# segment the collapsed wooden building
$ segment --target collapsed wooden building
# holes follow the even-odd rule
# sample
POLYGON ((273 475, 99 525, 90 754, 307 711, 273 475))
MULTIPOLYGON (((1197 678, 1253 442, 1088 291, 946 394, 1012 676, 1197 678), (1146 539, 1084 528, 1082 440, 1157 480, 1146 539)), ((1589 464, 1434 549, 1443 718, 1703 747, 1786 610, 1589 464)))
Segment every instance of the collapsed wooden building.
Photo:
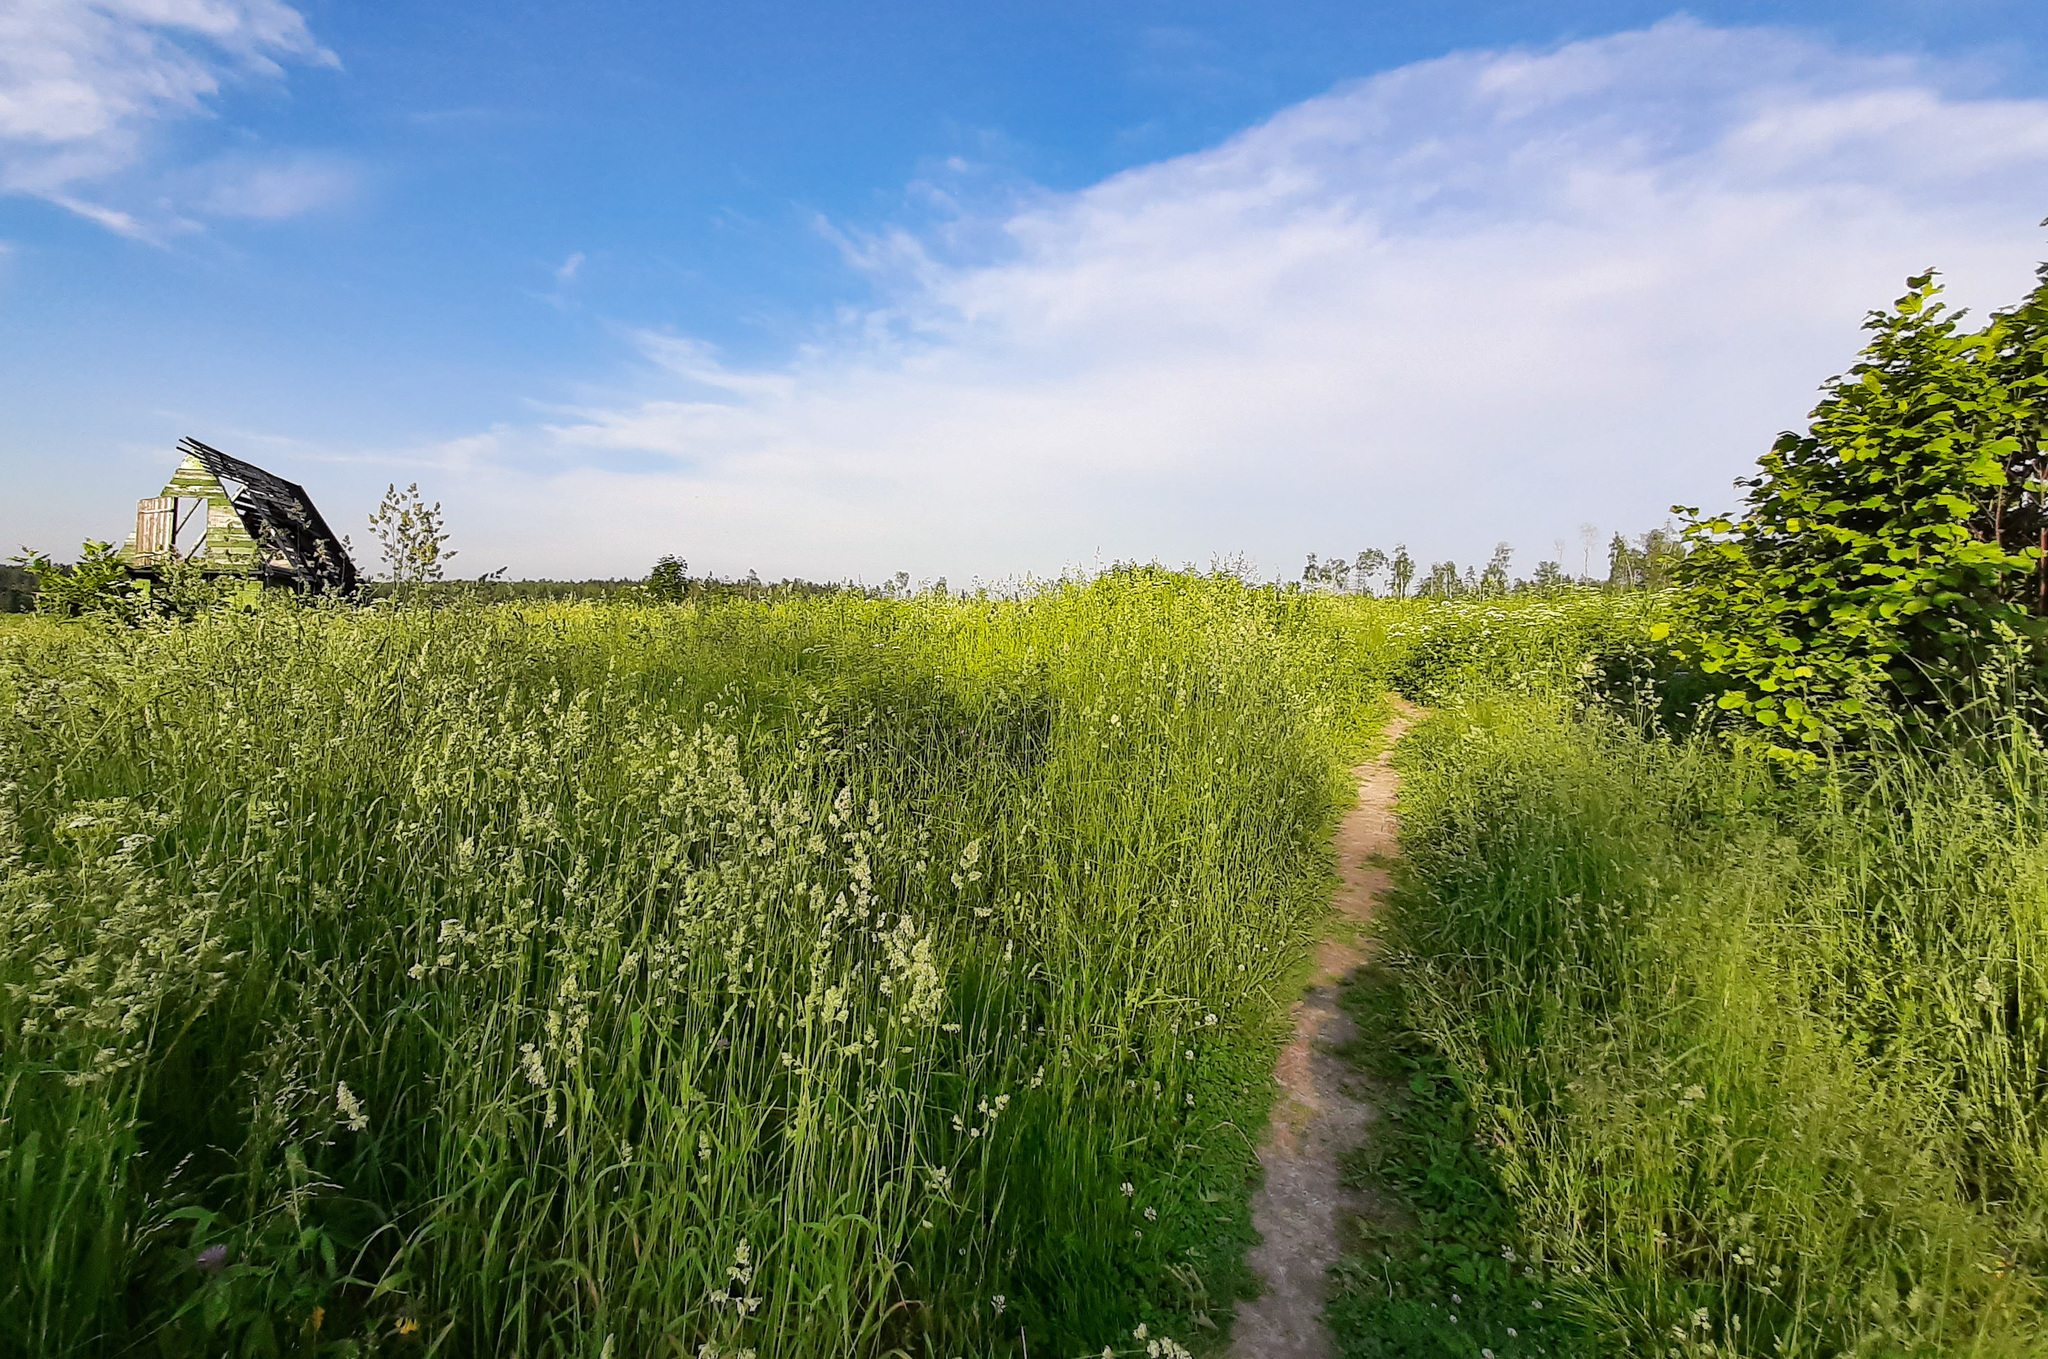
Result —
POLYGON ((184 458, 160 493, 138 503, 135 527, 121 551, 124 560, 135 574, 156 578, 175 565, 194 567, 207 575, 246 575, 306 592, 353 591, 358 577, 349 555, 302 487, 188 437, 178 443, 184 458))

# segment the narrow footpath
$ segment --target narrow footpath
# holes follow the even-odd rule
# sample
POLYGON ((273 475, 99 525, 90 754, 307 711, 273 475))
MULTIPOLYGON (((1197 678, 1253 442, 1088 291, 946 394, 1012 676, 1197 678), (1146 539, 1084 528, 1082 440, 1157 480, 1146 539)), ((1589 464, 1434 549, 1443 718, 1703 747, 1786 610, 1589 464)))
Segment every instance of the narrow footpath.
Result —
POLYGON ((1238 1307, 1231 1352, 1237 1359, 1329 1359, 1333 1341, 1323 1321, 1329 1270, 1341 1256, 1343 1228, 1355 1217, 1380 1215, 1382 1208, 1340 1182, 1340 1161, 1365 1143, 1380 1115, 1367 1100, 1358 1073, 1330 1051, 1356 1038, 1355 1027, 1338 1000, 1344 981, 1368 959, 1362 929, 1373 917, 1391 881, 1383 863, 1397 853, 1398 827, 1394 806, 1397 779, 1391 760, 1394 745, 1419 715, 1412 706, 1396 698, 1383 749, 1376 761, 1357 768, 1358 801, 1336 829, 1334 847, 1341 880, 1334 897, 1338 926, 1320 947, 1310 988, 1293 1009, 1294 1034, 1276 1062, 1277 1099, 1260 1157, 1265 1179, 1252 1204, 1253 1222, 1263 1241, 1247 1255, 1247 1263, 1265 1282, 1262 1296, 1238 1307))

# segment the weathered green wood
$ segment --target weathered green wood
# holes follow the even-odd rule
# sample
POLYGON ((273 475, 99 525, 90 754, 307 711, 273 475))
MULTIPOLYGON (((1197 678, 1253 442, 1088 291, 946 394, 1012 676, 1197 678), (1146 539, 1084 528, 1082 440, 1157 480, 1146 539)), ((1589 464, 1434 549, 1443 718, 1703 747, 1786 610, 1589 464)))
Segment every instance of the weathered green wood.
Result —
MULTIPOLYGON (((187 558, 197 563, 220 568, 247 568, 256 565, 261 555, 259 545, 247 530, 221 482, 194 457, 188 456, 177 468, 156 499, 175 497, 205 500, 205 535, 201 547, 187 558)), ((122 556, 136 566, 154 566, 158 554, 137 551, 137 534, 131 531, 122 550, 122 556)))

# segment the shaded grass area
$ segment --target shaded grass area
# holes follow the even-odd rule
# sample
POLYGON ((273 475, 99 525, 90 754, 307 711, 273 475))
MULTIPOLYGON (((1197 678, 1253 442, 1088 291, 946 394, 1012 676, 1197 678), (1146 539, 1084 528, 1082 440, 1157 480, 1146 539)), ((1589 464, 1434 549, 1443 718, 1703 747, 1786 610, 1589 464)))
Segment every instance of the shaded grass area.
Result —
MULTIPOLYGON (((1405 874, 1390 932, 1406 1018, 1424 1054, 1408 1077, 1444 1157, 1403 1152, 1419 1207, 1443 1206, 1468 1250, 1510 1248, 1556 1291, 1552 1308, 1584 1334, 1571 1352, 1689 1356, 2030 1355, 2048 1352, 2048 1176, 2048 767, 2031 735, 2017 726, 1941 749, 1879 751, 1857 766, 1796 777, 1709 738, 1668 739, 1606 709, 1531 698, 1472 699, 1447 707, 1403 742, 1405 874)), ((1409 1334, 1364 1283, 1362 1260, 1345 1304, 1354 1320, 1380 1306, 1381 1337, 1409 1334)), ((1404 1353, 1472 1353, 1437 1339, 1404 1353)))
POLYGON ((1517 1252, 1526 1242, 1514 1203, 1502 1185, 1488 1140, 1456 1070, 1413 1029, 1397 975, 1377 965, 1361 969, 1347 984, 1341 1000, 1357 1025, 1357 1036, 1340 1054, 1372 1078, 1379 1113, 1370 1139, 1345 1165, 1345 1182, 1370 1194, 1383 1210, 1357 1225, 1362 1238, 1337 1268, 1327 1320, 1344 1359, 1475 1359, 1581 1354, 1583 1337, 1556 1305, 1557 1295, 1539 1261, 1517 1252))

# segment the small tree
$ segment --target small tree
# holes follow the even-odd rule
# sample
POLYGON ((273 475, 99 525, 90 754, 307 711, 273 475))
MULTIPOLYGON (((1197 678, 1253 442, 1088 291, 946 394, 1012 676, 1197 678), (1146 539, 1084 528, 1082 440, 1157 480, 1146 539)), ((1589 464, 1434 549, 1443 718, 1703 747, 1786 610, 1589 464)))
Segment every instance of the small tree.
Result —
POLYGON ((1385 552, 1376 548, 1369 548, 1358 553, 1353 565, 1354 578, 1358 592, 1371 595, 1374 591, 1373 582, 1388 570, 1388 558, 1385 552))
POLYGON ((1691 516, 1683 536, 1691 551, 1676 567, 1695 629, 1686 649, 1702 668, 1732 682, 1719 702, 1782 737, 1774 747, 1784 755, 1863 730, 1871 723, 1873 698, 1919 722, 1998 652, 2018 648, 2039 675, 2044 612, 2048 612, 2048 493, 2042 446, 2048 403, 2048 265, 2026 302, 1969 334, 1938 300, 1933 270, 1912 278, 1891 312, 1872 312, 1865 325, 1873 338, 1847 376, 1828 382, 1806 433, 1783 433, 1761 461, 1740 518, 1691 516))
POLYGON ((1663 589, 1672 584, 1676 567, 1684 555, 1684 543, 1667 528, 1650 530, 1632 540, 1617 532, 1610 542, 1607 588, 1617 591, 1663 589))
POLYGON ((646 586, 648 595, 656 601, 668 603, 680 602, 686 597, 688 588, 687 563, 671 554, 664 554, 651 570, 646 586))
POLYGON ((368 520, 378 543, 388 579, 399 586, 442 580, 446 565, 457 553, 445 547, 450 535, 445 531, 441 504, 425 505, 415 482, 401 492, 394 484, 388 486, 386 495, 368 520))
POLYGON ((1415 563, 1405 544, 1397 544, 1390 566, 1390 583, 1392 596, 1397 599, 1405 598, 1415 573, 1415 563))
POLYGON ((1467 592, 1467 584, 1454 560, 1447 560, 1433 564, 1429 573, 1417 587, 1416 594, 1421 597, 1440 599, 1455 598, 1467 592))
POLYGON ((1512 563, 1513 549, 1508 542, 1498 542, 1487 566, 1479 578, 1480 593, 1489 594, 1506 594, 1510 585, 1509 571, 1512 563))

